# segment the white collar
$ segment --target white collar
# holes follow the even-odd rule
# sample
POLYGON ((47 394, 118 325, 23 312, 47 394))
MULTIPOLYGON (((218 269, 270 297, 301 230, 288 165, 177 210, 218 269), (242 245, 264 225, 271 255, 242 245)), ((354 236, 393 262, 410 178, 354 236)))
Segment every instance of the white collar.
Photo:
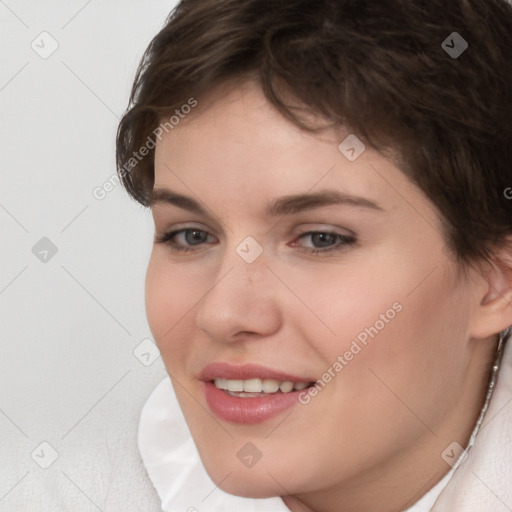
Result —
MULTIPOLYGON (((207 510, 211 512, 289 512, 281 498, 256 499, 239 497, 228 494, 215 486, 204 469, 176 399, 170 379, 166 377, 156 386, 143 407, 140 418, 138 434, 138 446, 146 470, 159 496, 163 512, 178 512, 207 510)), ((405 512, 508 512, 512 509, 512 342, 508 341, 505 346, 498 378, 491 400, 473 445, 466 449, 449 473, 405 512)))
POLYGON ((160 498, 163 512, 205 511, 212 512, 233 512, 242 510, 246 512, 290 512, 280 497, 265 499, 251 499, 233 496, 216 487, 204 469, 195 446, 176 399, 170 379, 167 377, 156 386, 143 407, 140 419, 138 434, 139 450, 148 474, 160 498))

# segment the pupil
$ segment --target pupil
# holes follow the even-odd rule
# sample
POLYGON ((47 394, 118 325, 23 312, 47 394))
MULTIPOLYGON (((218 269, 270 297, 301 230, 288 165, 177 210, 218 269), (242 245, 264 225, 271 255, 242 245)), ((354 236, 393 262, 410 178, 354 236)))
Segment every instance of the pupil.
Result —
POLYGON ((197 230, 192 230, 194 231, 188 231, 186 234, 187 243, 191 244, 192 245, 203 242, 205 233, 201 231, 197 230))
POLYGON ((328 233, 316 233, 312 235, 314 244, 317 245, 322 246, 326 246, 330 245, 335 241, 334 239, 336 235, 328 233))

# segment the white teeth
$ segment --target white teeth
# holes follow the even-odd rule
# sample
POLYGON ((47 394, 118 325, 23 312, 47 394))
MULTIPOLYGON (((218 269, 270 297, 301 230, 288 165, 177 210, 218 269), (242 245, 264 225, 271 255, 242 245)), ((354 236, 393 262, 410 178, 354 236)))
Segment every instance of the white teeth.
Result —
POLYGON ((280 390, 284 393, 286 393, 292 391, 294 384, 294 383, 289 381, 285 381, 280 384, 280 390))
POLYGON ((234 392, 240 392, 244 391, 244 381, 242 380, 226 380, 228 390, 234 392))
POLYGON ((243 380, 243 391, 246 392, 250 392, 257 393, 261 392, 263 388, 262 385, 262 380, 258 378, 253 379, 243 380))
POLYGON ((278 391, 280 387, 280 382, 274 379, 264 379, 263 382, 262 388, 263 392, 268 393, 274 393, 278 391))
POLYGON ((214 382, 215 386, 220 389, 224 389, 227 390, 227 380, 222 378, 218 378, 214 380, 214 382))
POLYGON ((287 393, 293 390, 301 390, 306 388, 310 383, 302 382, 294 383, 290 381, 285 381, 281 382, 274 379, 262 379, 256 378, 244 380, 233 380, 221 378, 214 379, 214 383, 217 388, 231 392, 256 393, 275 393, 280 390, 283 393, 287 393))

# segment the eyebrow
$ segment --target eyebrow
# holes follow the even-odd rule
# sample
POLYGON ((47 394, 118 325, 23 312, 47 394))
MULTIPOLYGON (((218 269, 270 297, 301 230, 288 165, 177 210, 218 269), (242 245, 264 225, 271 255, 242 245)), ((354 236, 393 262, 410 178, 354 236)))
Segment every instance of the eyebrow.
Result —
MULTIPOLYGON (((272 217, 284 215, 290 215, 324 206, 335 205, 345 205, 376 210, 381 211, 385 210, 373 201, 362 197, 334 190, 326 190, 313 193, 305 193, 279 197, 269 204, 266 208, 265 212, 267 216, 272 217)), ((150 207, 160 203, 171 204, 191 212, 203 215, 208 216, 208 211, 193 198, 178 193, 166 188, 155 188, 152 192, 149 203, 150 207)))

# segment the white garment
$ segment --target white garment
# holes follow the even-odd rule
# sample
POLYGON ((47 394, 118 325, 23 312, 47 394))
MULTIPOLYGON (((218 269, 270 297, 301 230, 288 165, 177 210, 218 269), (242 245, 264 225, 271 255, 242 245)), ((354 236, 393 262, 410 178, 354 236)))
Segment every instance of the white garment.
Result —
MULTIPOLYGON (((290 512, 280 497, 257 499, 237 497, 226 493, 215 486, 204 469, 176 399, 170 379, 167 377, 157 385, 141 411, 138 435, 139 450, 148 474, 161 500, 162 510, 166 512, 290 512)), ((405 512, 511 512, 512 508, 512 342, 508 341, 505 346, 497 381, 490 403, 473 445, 463 452, 448 474, 405 512)))

